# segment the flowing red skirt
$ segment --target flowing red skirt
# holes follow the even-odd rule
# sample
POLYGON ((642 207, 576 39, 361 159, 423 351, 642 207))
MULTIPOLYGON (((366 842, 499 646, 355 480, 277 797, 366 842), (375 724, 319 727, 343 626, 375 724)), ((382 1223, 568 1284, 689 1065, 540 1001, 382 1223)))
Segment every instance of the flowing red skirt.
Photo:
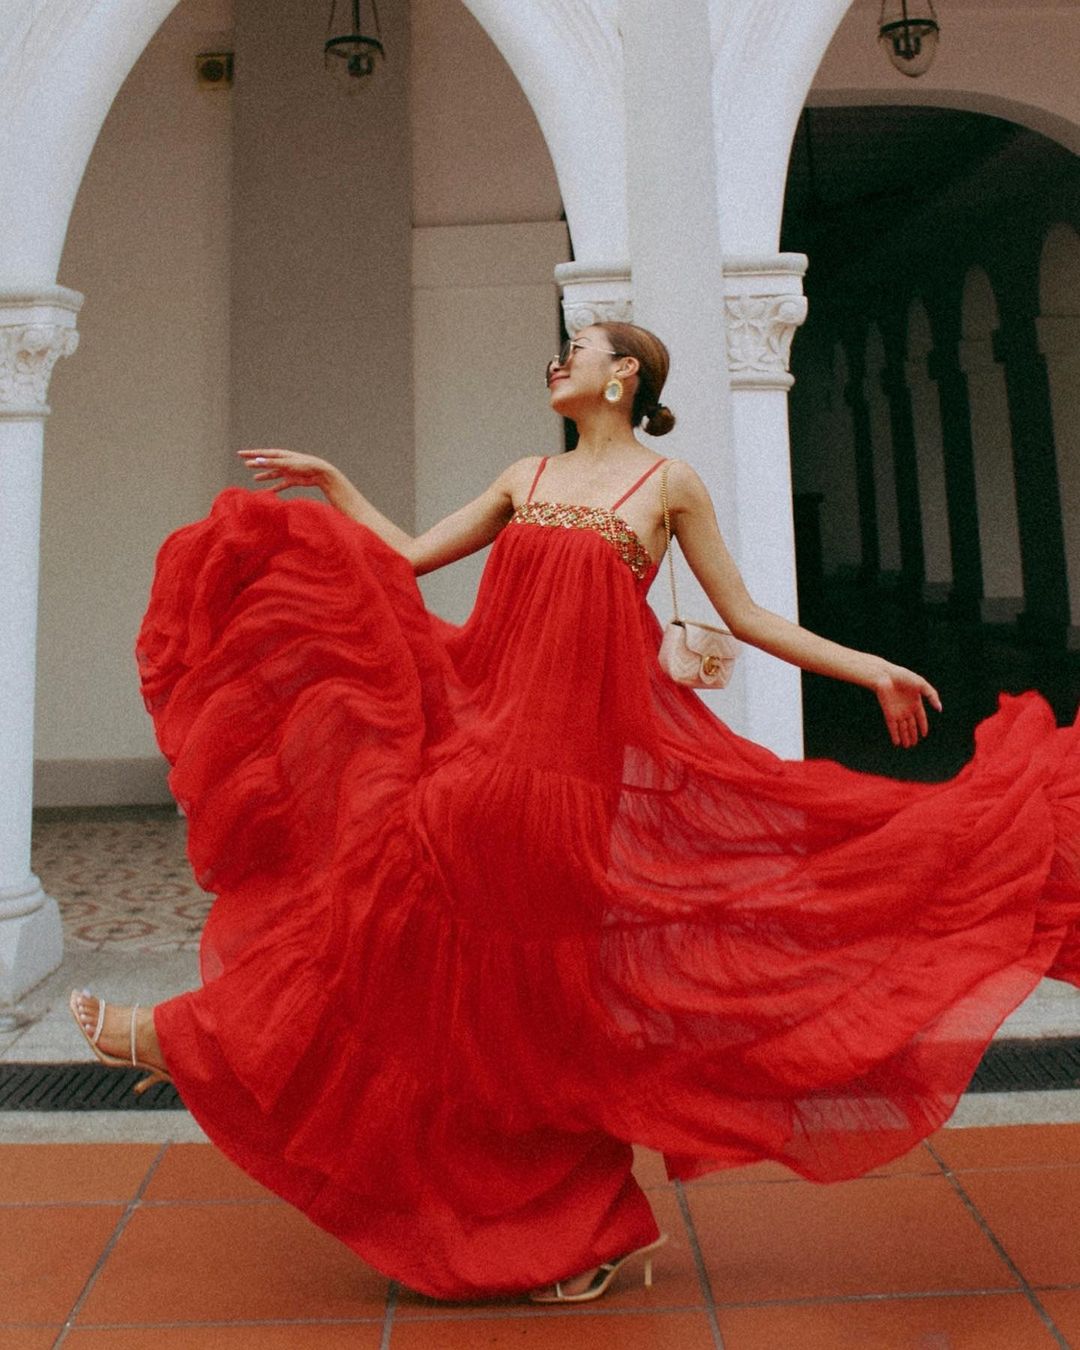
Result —
POLYGON ((407 563, 367 531, 321 505, 232 490, 220 496, 212 515, 167 540, 138 648, 145 696, 189 823, 190 858, 200 883, 217 894, 202 943, 203 988, 157 1007, 157 1028, 170 1070, 190 1110, 227 1155, 386 1273, 436 1297, 479 1297, 540 1286, 652 1239, 656 1224, 629 1171, 633 1141, 661 1150, 679 1178, 768 1157, 821 1182, 859 1175, 906 1151, 948 1118, 998 1024, 1047 974, 1080 983, 1080 728, 1059 729, 1039 697, 1008 698, 978 733, 975 760, 950 783, 923 786, 854 773, 829 762, 785 762, 736 736, 657 668, 658 629, 638 579, 607 538, 593 531, 511 523, 494 545, 470 622, 454 629, 426 613, 407 563))

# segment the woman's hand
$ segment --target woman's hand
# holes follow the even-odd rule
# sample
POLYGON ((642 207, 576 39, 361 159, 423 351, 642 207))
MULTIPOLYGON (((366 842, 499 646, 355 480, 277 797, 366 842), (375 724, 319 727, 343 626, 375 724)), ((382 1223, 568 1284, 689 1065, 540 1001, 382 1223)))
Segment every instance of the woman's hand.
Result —
POLYGON ((888 663, 884 671, 873 686, 886 721, 892 743, 909 749, 928 733, 929 727, 925 703, 927 702, 939 713, 943 708, 937 691, 922 677, 905 668, 888 663))
POLYGON ((317 457, 284 449, 241 449, 238 454, 245 466, 253 472, 253 481, 269 483, 275 492, 294 486, 309 486, 327 490, 337 471, 329 462, 317 457))
POLYGON ((375 508, 336 466, 319 457, 279 448, 241 449, 238 455, 257 483, 267 483, 275 493, 291 487, 315 487, 323 493, 329 505, 350 519, 368 528, 393 549, 411 562, 414 539, 375 508))

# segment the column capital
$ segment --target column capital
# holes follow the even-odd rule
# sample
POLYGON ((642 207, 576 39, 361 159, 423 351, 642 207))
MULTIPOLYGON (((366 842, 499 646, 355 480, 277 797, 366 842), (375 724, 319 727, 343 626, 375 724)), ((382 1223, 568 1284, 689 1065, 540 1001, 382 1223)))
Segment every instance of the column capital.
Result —
POLYGON ((84 296, 65 287, 49 287, 36 291, 0 290, 0 419, 44 418, 50 411, 46 399, 49 380, 56 361, 75 352, 79 338, 74 324, 84 296))
POLYGON ((554 278, 561 288, 565 327, 571 336, 592 324, 604 322, 633 322, 633 308, 630 262, 584 263, 577 261, 556 265, 554 278))
POLYGON ((802 291, 802 280, 807 264, 806 255, 786 253, 773 255, 729 255, 723 259, 723 273, 728 359, 732 387, 788 390, 795 381, 789 372, 790 350, 795 331, 807 318, 808 303, 802 291))

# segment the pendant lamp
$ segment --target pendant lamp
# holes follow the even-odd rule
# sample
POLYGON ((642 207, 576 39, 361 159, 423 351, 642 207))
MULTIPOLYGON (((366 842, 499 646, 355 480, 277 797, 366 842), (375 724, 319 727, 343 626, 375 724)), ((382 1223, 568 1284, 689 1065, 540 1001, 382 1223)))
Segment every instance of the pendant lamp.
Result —
POLYGON ((905 75, 913 78, 924 74, 933 62, 936 53, 940 31, 932 0, 882 0, 879 28, 879 40, 894 67, 905 75))
POLYGON ((360 0, 352 0, 349 6, 350 18, 338 20, 338 0, 332 0, 328 30, 330 34, 324 44, 324 63, 332 73, 349 81, 358 80, 373 73, 377 58, 384 57, 376 0, 369 0, 374 34, 362 33, 360 0), (347 32, 341 31, 347 21, 351 21, 351 29, 347 32))

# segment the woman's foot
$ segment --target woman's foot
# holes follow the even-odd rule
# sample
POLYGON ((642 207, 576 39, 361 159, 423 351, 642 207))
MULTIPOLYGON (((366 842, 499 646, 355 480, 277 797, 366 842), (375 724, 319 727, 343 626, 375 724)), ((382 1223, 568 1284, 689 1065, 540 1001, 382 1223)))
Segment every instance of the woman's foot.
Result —
POLYGON ((118 1066, 132 1066, 146 1069, 153 1076, 144 1082, 147 1087, 153 1081, 168 1080, 168 1074, 154 1025, 153 1008, 108 1004, 86 991, 72 993, 69 1003, 70 1009, 90 1047, 103 1063, 118 1066))
POLYGON ((530 1299, 535 1302, 556 1302, 575 1297, 587 1292, 599 1275, 601 1267, 594 1267, 578 1275, 562 1281, 557 1284, 534 1291, 530 1294, 530 1299))
POLYGON ((661 1234, 655 1241, 551 1286, 533 1291, 530 1295, 531 1301, 541 1303, 587 1302, 600 1297, 607 1289, 623 1264, 638 1257, 644 1257, 644 1281, 647 1287, 652 1284, 652 1264, 654 1252, 667 1242, 667 1234, 661 1234))

